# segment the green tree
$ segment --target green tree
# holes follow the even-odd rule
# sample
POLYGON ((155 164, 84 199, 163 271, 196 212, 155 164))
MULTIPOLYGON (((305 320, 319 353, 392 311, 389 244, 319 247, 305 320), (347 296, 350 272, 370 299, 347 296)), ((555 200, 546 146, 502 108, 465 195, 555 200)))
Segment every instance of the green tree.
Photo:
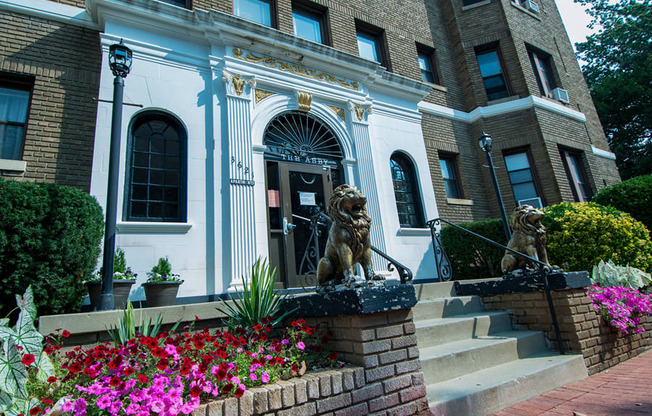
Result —
POLYGON ((602 27, 599 32, 588 37, 586 42, 576 44, 579 58, 585 62, 582 69, 591 93, 610 145, 617 157, 617 164, 621 174, 624 179, 640 175, 652 173, 652 44, 650 40, 652 32, 652 0, 573 0, 588 7, 587 12, 593 19, 588 27, 593 28, 602 27))

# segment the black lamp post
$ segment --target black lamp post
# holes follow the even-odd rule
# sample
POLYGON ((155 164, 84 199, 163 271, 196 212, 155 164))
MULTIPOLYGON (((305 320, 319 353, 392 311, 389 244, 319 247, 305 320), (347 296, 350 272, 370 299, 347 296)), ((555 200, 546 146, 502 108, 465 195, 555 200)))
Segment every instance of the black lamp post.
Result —
POLYGON ((115 78, 114 83, 113 106, 111 129, 109 166, 106 211, 106 216, 102 273, 102 287, 99 305, 99 310, 112 310, 114 306, 113 283, 115 247, 115 235, 116 223, 118 178, 120 155, 120 143, 122 116, 124 79, 129 73, 132 63, 132 51, 126 47, 121 39, 120 44, 111 45, 109 51, 109 65, 115 78))
POLYGON ((498 184, 492 159, 491 155, 492 141, 491 136, 483 131, 479 139, 479 145, 485 153, 491 176, 503 224, 506 236, 508 241, 511 239, 511 233, 504 206, 500 190, 498 184))

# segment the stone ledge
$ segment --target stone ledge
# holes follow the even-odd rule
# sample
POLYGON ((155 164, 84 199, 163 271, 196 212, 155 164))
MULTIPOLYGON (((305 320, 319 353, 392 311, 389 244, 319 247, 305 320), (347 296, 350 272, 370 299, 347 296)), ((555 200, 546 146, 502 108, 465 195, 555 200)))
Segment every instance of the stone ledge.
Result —
POLYGON ((366 314, 411 308, 417 303, 414 286, 409 284, 391 285, 381 287, 345 289, 321 294, 315 293, 302 296, 298 296, 291 300, 285 301, 298 308, 290 316, 310 317, 366 314))
MULTIPOLYGON (((495 279, 484 281, 477 281, 470 283, 466 283, 463 281, 455 281, 455 289, 458 296, 469 296, 473 295, 482 296, 490 296, 511 293, 520 293, 540 291, 544 289, 544 284, 539 276, 526 276, 521 278, 495 279)), ((584 271, 577 272, 553 272, 548 275, 548 280, 551 290, 561 290, 583 288, 587 287, 591 285, 588 272, 584 271)))

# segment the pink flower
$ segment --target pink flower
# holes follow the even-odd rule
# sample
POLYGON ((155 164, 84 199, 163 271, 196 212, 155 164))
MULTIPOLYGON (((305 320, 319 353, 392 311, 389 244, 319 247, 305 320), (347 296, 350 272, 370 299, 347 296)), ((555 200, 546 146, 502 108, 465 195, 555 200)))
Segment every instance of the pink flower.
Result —
POLYGON ((303 350, 305 349, 305 345, 304 343, 300 341, 300 342, 296 343, 298 344, 296 345, 299 350, 303 350))
POLYGON ((261 381, 264 383, 269 383, 270 379, 270 377, 264 370, 261 375, 261 381))
POLYGON ((250 377, 249 375, 250 380, 255 381, 257 380, 257 375, 254 373, 250 373, 250 377))

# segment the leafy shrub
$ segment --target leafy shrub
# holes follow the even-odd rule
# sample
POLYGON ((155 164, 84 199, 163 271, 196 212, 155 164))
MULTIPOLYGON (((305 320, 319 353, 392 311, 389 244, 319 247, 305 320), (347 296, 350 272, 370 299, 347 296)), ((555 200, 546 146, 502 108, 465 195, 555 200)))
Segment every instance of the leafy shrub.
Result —
POLYGON ((633 219, 629 214, 621 212, 611 207, 607 207, 592 203, 563 203, 545 208, 546 215, 542 222, 547 227, 547 250, 551 264, 559 265, 568 270, 590 270, 601 261, 611 260, 617 264, 626 264, 649 272, 652 268, 652 243, 648 232, 642 223, 633 219))
POLYGON ((180 275, 172 273, 172 267, 167 256, 159 258, 157 264, 153 266, 150 272, 147 272, 148 278, 147 282, 182 281, 180 275))
POLYGON ((652 231, 652 209, 650 208, 652 204, 652 175, 646 175, 633 178, 623 182, 604 188, 593 197, 592 202, 602 205, 609 206, 628 213, 647 227, 648 231, 652 231))
POLYGON ((14 293, 23 293, 30 284, 33 289, 40 314, 52 314, 78 311, 86 289, 82 284, 83 280, 90 277, 98 258, 103 230, 103 217, 101 208, 94 198, 78 189, 52 184, 41 184, 11 181, 0 179, 0 265, 0 316, 5 316, 13 302, 14 293))
POLYGON ((606 263, 601 260, 599 264, 593 267, 591 280, 593 284, 598 284, 603 287, 610 287, 619 286, 632 288, 637 290, 647 285, 652 284, 652 279, 649 273, 645 273, 639 269, 629 266, 620 266, 616 265, 610 260, 606 263))
MULTIPOLYGON (((483 241, 467 233, 450 226, 442 227, 441 235, 442 243, 451 263, 453 280, 474 279, 501 276, 500 262, 504 254, 504 250, 483 241)), ((500 243, 506 246, 506 239, 501 219, 490 219, 476 222, 459 224, 460 226, 485 237, 500 243)))

